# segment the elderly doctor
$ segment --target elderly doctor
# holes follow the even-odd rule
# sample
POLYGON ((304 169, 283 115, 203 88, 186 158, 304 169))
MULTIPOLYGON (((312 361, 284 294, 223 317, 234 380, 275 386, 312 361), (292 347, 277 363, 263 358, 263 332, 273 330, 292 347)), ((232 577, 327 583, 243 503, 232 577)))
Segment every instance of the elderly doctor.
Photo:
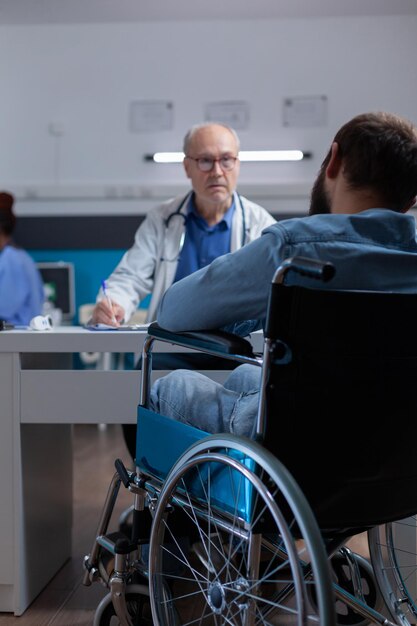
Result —
POLYGON ((192 127, 185 136, 183 149, 185 156, 183 163, 186 175, 191 180, 192 190, 184 197, 176 198, 151 210, 136 232, 134 245, 126 253, 107 281, 107 299, 101 290, 92 315, 93 322, 117 326, 131 317, 138 305, 148 294, 152 294, 146 321, 154 321, 162 295, 175 282, 197 270, 210 264, 216 257, 236 250, 258 237, 264 229, 275 221, 265 209, 242 197, 235 191, 240 168, 239 157, 239 140, 234 130, 222 124, 205 123, 192 127))

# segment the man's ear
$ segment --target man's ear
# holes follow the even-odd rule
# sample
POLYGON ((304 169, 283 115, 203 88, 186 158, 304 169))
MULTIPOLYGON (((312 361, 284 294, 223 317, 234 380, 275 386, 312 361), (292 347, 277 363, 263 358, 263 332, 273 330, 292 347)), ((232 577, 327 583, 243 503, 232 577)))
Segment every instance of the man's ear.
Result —
POLYGON ((332 179, 337 177, 338 174, 342 165, 342 160, 340 156, 340 150, 339 145, 334 141, 331 146, 330 155, 330 159, 325 171, 327 177, 332 179))
POLYGON ((183 161, 183 165, 187 178, 191 178, 189 168, 190 170, 190 167, 189 160, 185 157, 183 161))

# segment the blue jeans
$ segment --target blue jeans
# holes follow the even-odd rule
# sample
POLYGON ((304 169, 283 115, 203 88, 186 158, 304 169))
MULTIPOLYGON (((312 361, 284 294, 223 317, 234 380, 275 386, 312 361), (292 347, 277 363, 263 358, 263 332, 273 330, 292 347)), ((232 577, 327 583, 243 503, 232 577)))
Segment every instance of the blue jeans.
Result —
MULTIPOLYGON (((233 369, 238 363, 230 360, 201 353, 159 353, 157 352, 152 354, 152 366, 153 370, 174 370, 178 369, 207 370, 214 370, 233 369)), ((135 459, 136 453, 136 440, 137 428, 136 424, 122 424, 123 436, 127 447, 132 458, 135 459)), ((136 364, 136 369, 141 370, 141 357, 136 364)))
POLYGON ((230 432, 237 435, 252 436, 258 407, 261 367, 245 364, 234 369, 222 385, 195 371, 180 369, 172 372, 166 376, 157 380, 152 387, 150 401, 150 409, 171 418, 196 427, 210 433, 219 433, 230 432))

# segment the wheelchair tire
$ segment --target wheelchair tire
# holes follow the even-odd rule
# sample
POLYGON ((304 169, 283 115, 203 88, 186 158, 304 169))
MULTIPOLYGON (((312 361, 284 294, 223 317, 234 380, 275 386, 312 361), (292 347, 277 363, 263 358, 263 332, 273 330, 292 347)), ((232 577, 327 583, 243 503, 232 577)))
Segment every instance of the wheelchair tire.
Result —
MULTIPOLYGON (((147 586, 143 585, 137 585, 133 584, 126 587, 126 600, 130 616, 134 626, 152 626, 152 622, 149 597, 149 590, 147 586)), ((111 593, 108 593, 101 601, 96 610, 94 617, 93 626, 124 626, 117 617, 112 601, 111 593)))
POLYGON ((414 626, 417 622, 417 520, 415 516, 409 518, 390 523, 371 529, 368 533, 368 537, 371 560, 380 592, 393 619, 401 626, 414 626))
POLYGON ((327 558, 320 532, 310 508, 294 479, 276 458, 256 443, 229 435, 206 437, 188 449, 170 471, 157 500, 150 542, 149 575, 152 613, 154 626, 172 626, 171 614, 175 613, 179 624, 197 623, 203 626, 249 623, 254 626, 275 623, 330 626, 335 624, 334 600, 327 558), (192 548, 188 551, 183 550, 178 528, 178 518, 182 515, 189 531, 190 522, 195 528, 189 537, 192 548), (318 608, 312 606, 307 589, 313 583, 318 591, 318 608), (169 521, 174 512, 175 525, 169 521))

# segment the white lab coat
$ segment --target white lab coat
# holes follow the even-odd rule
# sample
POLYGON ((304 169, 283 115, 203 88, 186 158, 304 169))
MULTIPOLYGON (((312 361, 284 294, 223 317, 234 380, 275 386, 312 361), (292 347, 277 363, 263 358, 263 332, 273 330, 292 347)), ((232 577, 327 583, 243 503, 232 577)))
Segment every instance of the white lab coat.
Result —
MULTIPOLYGON (((133 246, 126 252, 120 262, 106 282, 108 295, 125 309, 125 321, 131 317, 138 305, 148 294, 152 294, 147 316, 147 322, 153 321, 156 317, 158 307, 164 293, 174 281, 178 263, 178 255, 182 236, 184 232, 188 203, 188 196, 185 202, 183 196, 171 200, 151 210, 136 232, 133 246), (183 201, 180 213, 171 218, 167 227, 166 220, 177 211, 183 201)), ((260 206, 240 196, 245 217, 245 244, 257 238, 266 227, 275 222, 271 214, 260 206)), ((231 238, 231 252, 242 247, 242 231, 243 225, 242 212, 238 196, 235 192, 235 203, 236 209, 233 216, 231 238)), ((98 296, 98 300, 104 296, 101 291, 98 296)))

